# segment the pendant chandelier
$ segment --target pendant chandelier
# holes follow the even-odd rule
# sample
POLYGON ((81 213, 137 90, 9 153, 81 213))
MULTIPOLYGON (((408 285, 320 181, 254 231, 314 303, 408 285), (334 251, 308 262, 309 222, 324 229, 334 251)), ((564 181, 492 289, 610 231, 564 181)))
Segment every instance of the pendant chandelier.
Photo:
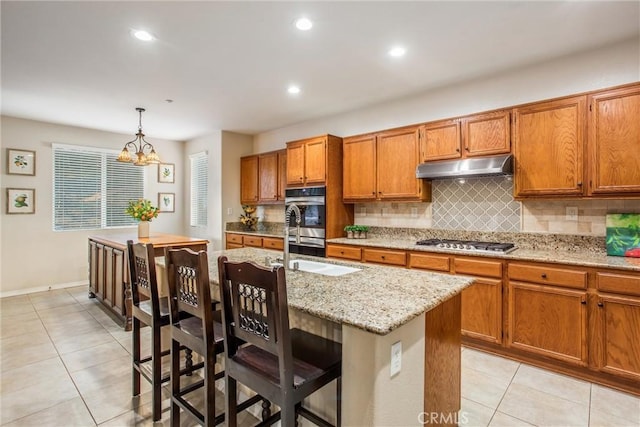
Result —
POLYGON ((124 162, 133 162, 134 165, 141 166, 146 166, 152 164, 156 164, 160 163, 160 159, 155 150, 152 144, 147 142, 144 138, 144 134, 142 131, 141 117, 145 109, 139 107, 135 110, 139 112, 139 124, 138 131, 135 139, 126 143, 123 149, 118 156, 117 161, 124 162), (130 148, 135 155, 132 159, 130 148))

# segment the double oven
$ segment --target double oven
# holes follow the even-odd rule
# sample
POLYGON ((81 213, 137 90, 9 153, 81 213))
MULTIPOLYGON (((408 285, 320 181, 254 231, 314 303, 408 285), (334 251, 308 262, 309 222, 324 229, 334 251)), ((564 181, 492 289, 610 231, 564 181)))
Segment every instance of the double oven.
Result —
POLYGON ((326 253, 325 248, 326 222, 326 187, 308 187, 304 188, 285 189, 285 210, 294 203, 299 209, 301 214, 300 223, 300 235, 299 242, 296 244, 296 215, 292 212, 289 233, 289 249, 290 253, 295 253, 316 256, 325 257, 326 253))

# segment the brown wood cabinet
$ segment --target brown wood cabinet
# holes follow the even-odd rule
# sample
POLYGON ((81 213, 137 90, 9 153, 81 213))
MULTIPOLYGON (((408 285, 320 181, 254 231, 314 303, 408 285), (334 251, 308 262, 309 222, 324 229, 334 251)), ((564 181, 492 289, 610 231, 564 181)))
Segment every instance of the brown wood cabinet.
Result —
POLYGON ((286 150, 280 150, 278 151, 263 153, 258 155, 258 181, 259 185, 258 202, 262 204, 277 203, 284 203, 286 184, 286 150))
POLYGON ((287 143, 287 186, 312 186, 325 184, 326 178, 327 147, 328 139, 340 139, 329 135, 328 135, 287 143))
POLYGON ((589 151, 589 178, 588 195, 604 195, 619 196, 623 194, 640 194, 640 84, 629 87, 600 92, 590 95, 588 99, 589 111, 588 145, 589 151))
POLYGON ((421 131, 420 158, 421 162, 472 157, 511 153, 510 111, 503 110, 430 123, 423 125, 421 131))
POLYGON ((455 256, 453 272, 457 274, 470 275, 475 278, 474 284, 462 291, 462 334, 469 337, 499 344, 502 340, 502 324, 503 320, 502 309, 503 284, 502 280, 503 274, 503 262, 499 260, 483 259, 455 256))
POLYGON ((240 199, 242 204, 250 204, 250 205, 258 203, 259 197, 259 179, 258 170, 259 158, 256 154, 251 156, 247 156, 240 159, 241 183, 241 195, 240 199))
POLYGON ((515 128, 514 133, 515 157, 515 179, 514 188, 515 196, 520 198, 532 196, 583 196, 583 166, 584 136, 586 113, 586 96, 568 98, 534 104, 514 109, 515 128))
POLYGON ((407 267, 445 273, 463 274, 476 277, 475 283, 462 291, 462 338, 465 345, 500 354, 531 364, 628 391, 640 395, 640 325, 640 273, 632 271, 503 259, 430 252, 363 246, 356 239, 352 244, 328 243, 327 256, 335 258, 380 262, 401 266, 404 258, 407 267))
POLYGON ((594 339, 595 362, 600 371, 629 379, 640 384, 640 277, 616 273, 604 272, 596 274, 598 293, 596 300, 596 333, 594 339))
POLYGON ((419 127, 410 127, 391 130, 374 134, 362 135, 346 138, 343 142, 343 198, 345 202, 357 202, 381 200, 424 201, 431 199, 431 189, 430 182, 416 178, 415 170, 419 162, 419 127))
POLYGON ((588 361, 587 344, 587 272, 540 264, 533 265, 516 263, 510 263, 508 269, 509 278, 508 293, 509 318, 507 322, 509 326, 507 346, 586 367, 588 361))
POLYGON ((226 238, 225 249, 233 249, 247 247, 254 247, 277 250, 283 250, 284 246, 284 238, 266 237, 257 235, 239 234, 226 232, 226 238))

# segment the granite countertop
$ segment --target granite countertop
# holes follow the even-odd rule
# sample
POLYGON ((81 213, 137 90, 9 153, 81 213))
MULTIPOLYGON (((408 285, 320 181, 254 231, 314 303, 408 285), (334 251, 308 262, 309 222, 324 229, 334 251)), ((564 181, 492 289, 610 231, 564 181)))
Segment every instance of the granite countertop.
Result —
POLYGON ((381 238, 353 239, 342 238, 328 239, 328 243, 368 246, 395 249, 463 255, 483 257, 501 258, 511 260, 516 260, 553 263, 590 267, 623 269, 640 272, 640 258, 619 257, 609 256, 605 253, 586 251, 570 251, 535 249, 518 249, 508 254, 473 252, 464 251, 420 246, 415 244, 416 240, 381 238))
POLYGON ((249 230, 225 230, 225 233, 240 234, 245 235, 249 235, 263 237, 284 238, 284 235, 282 231, 264 230, 251 231, 249 230))
MULTIPOLYGON (((347 324, 380 335, 385 335, 457 294, 473 282, 472 277, 458 276, 370 264, 336 261, 294 254, 291 259, 305 259, 359 268, 361 271, 334 277, 300 271, 286 270, 288 303, 290 307, 315 316, 342 324, 347 324)), ((254 248, 244 248, 220 251, 209 251, 209 272, 212 285, 218 285, 217 259, 221 255, 227 256, 230 261, 242 261, 249 260, 264 266, 266 257, 274 257, 273 251, 254 248)), ((157 263, 164 267, 164 259, 158 258, 157 263)))

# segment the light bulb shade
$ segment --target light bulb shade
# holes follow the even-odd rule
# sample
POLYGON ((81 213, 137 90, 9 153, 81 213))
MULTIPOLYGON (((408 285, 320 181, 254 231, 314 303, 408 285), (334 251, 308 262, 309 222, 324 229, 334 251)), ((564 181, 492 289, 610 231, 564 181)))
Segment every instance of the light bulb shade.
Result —
POLYGON ((156 152, 155 153, 155 149, 152 148, 152 149, 148 155, 146 155, 146 162, 149 164, 158 164, 160 163, 160 159, 156 152))
POLYGON ((142 151, 138 151, 136 154, 137 157, 134 163, 134 165, 139 166, 144 166, 148 165, 148 163, 146 157, 142 151))
POLYGON ((122 162, 131 162, 131 156, 129 152, 125 146, 118 156, 117 161, 122 162))

